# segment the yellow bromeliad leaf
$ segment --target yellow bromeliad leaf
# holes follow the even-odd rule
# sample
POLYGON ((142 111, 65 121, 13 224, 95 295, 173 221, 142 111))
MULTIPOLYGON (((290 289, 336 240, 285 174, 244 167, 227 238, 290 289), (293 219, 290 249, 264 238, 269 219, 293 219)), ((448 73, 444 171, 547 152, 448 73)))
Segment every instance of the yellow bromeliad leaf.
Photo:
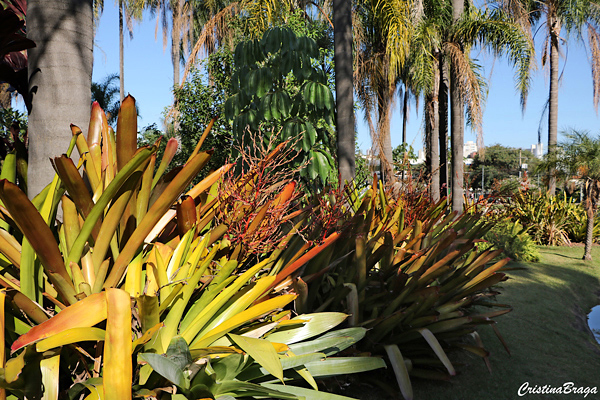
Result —
POLYGON ((42 400, 58 400, 59 378, 60 354, 60 350, 50 357, 46 357, 40 361, 40 367, 42 378, 42 383, 44 390, 42 400))
POLYGON ((238 298, 223 312, 218 314, 199 334, 200 335, 211 330, 228 319, 246 309, 256 300, 265 293, 267 289, 276 278, 273 276, 269 276, 259 279, 252 288, 238 298))
POLYGON ((31 343, 50 337, 67 329, 81 327, 91 327, 107 318, 107 306, 105 293, 97 293, 87 297, 66 308, 50 319, 34 327, 15 341, 11 347, 13 352, 31 343))
POLYGON ((118 289, 108 289, 106 292, 107 314, 107 325, 106 338, 104 347, 103 388, 105 398, 124 400, 131 399, 132 375, 132 366, 131 355, 132 351, 131 330, 131 304, 129 294, 125 291, 118 289))
POLYGON ((36 351, 41 353, 50 349, 82 341, 101 341, 105 340, 105 331, 99 328, 89 327, 81 327, 79 328, 75 328, 67 329, 52 336, 42 340, 36 343, 36 351))
POLYGON ((200 338, 195 340, 190 347, 195 349, 205 347, 234 329, 248 322, 282 308, 293 300, 298 296, 289 294, 279 296, 262 302, 234 316, 200 338))
POLYGON ((245 285, 270 261, 267 259, 257 264, 248 270, 222 291, 219 295, 200 311, 186 329, 184 329, 181 335, 190 344, 198 334, 205 328, 207 324, 221 308, 224 305, 245 285))
POLYGON ((263 339, 253 338, 233 334, 229 334, 229 337, 245 352, 250 356, 267 371, 278 379, 283 382, 283 368, 276 351, 272 344, 268 341, 263 339))
POLYGON ((87 388, 92 392, 83 400, 103 400, 105 399, 104 390, 103 392, 104 386, 105 385, 94 385, 94 386, 87 388))

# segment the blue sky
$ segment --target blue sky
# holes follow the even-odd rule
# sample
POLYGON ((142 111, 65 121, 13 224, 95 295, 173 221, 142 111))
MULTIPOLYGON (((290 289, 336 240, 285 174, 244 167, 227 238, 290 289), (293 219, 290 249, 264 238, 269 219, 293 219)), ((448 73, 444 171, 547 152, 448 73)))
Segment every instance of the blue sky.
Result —
MULTIPOLYGON (((484 113, 484 141, 486 145, 499 144, 514 147, 528 148, 537 141, 537 133, 541 115, 548 93, 547 71, 542 69, 539 62, 533 78, 525 114, 521 112, 519 95, 514 88, 513 71, 505 60, 494 60, 485 54, 474 55, 482 61, 488 78, 489 90, 484 113)), ((155 122, 160 128, 164 109, 172 103, 172 69, 169 46, 163 52, 162 32, 160 27, 155 41, 156 20, 146 13, 143 23, 134 23, 133 40, 126 36, 125 45, 125 90, 136 98, 141 112, 140 128, 155 122)), ((558 123, 559 131, 571 128, 588 130, 595 134, 600 132, 600 120, 593 107, 592 100, 592 81, 589 62, 584 46, 570 39, 568 49, 561 61, 562 80, 559 91, 559 112, 558 123)), ((114 2, 105 2, 105 8, 98 27, 94 52, 94 63, 93 80, 98 82, 111 73, 118 73, 119 60, 118 43, 118 14, 114 2)), ((422 148, 422 113, 417 113, 413 103, 410 116, 407 141, 417 150, 422 148)), ((393 147, 401 143, 401 117, 397 105, 391 123, 393 147)), ((357 115, 359 145, 364 151, 370 147, 369 134, 361 115, 357 115)), ((467 128, 464 139, 475 141, 475 134, 467 128)), ((547 130, 542 130, 542 142, 547 146, 547 130)))

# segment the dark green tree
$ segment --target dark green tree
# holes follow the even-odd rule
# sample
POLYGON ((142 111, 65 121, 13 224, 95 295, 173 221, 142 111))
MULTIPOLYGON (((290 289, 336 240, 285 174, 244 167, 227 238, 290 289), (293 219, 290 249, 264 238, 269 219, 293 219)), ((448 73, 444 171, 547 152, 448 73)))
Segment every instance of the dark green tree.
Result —
POLYGON ((534 171, 540 161, 528 150, 513 148, 496 144, 485 148, 485 158, 481 157, 480 154, 476 154, 470 168, 469 179, 473 188, 481 188, 482 174, 482 169, 484 169, 485 190, 490 190, 495 182, 519 176, 519 170, 523 174, 525 170, 521 170, 521 165, 527 164, 527 171, 534 171))
POLYGON ((317 43, 309 37, 296 35, 291 29, 275 27, 267 31, 260 40, 252 39, 239 43, 234 54, 234 70, 231 83, 232 94, 227 100, 225 111, 226 119, 232 123, 234 144, 235 148, 261 139, 266 146, 270 141, 275 144, 290 139, 297 154, 293 163, 295 167, 306 166, 301 172, 302 176, 312 179, 319 178, 324 182, 332 178, 334 170, 335 139, 333 133, 335 102, 328 83, 328 77, 324 69, 317 61, 320 55, 317 43))

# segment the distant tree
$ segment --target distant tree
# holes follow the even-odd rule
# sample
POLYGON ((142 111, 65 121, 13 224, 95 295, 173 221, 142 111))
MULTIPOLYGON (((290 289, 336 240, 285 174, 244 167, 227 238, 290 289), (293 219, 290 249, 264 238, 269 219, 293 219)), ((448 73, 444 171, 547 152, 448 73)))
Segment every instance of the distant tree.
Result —
POLYGON ((231 129, 224 116, 224 107, 229 91, 233 59, 232 53, 225 47, 210 55, 205 65, 205 71, 197 69, 193 70, 189 79, 179 88, 174 91, 177 107, 176 123, 178 127, 177 135, 181 145, 173 161, 180 165, 186 162, 189 156, 194 150, 206 127, 213 117, 219 117, 202 145, 201 150, 213 149, 215 152, 201 174, 205 174, 222 166, 230 158, 232 149, 232 140, 231 129))
POLYGON ((600 136, 592 137, 586 132, 582 132, 573 130, 565 134, 567 140, 559 145, 558 151, 548 153, 543 163, 540 164, 539 169, 547 171, 550 168, 555 169, 557 173, 567 177, 575 177, 582 180, 585 195, 585 199, 583 203, 587 216, 585 248, 583 260, 592 261, 591 249, 593 239, 594 219, 596 211, 600 202, 600 136))
MULTIPOLYGON (((535 32, 541 31, 543 35, 541 60, 543 66, 547 66, 549 70, 548 119, 548 153, 556 152, 558 137, 558 105, 559 71, 559 56, 565 52, 563 48, 567 46, 566 38, 573 37, 585 44, 585 30, 587 30, 592 77, 593 103, 597 110, 600 99, 600 33, 598 29, 600 25, 600 14, 598 10, 598 2, 594 0, 573 0, 569 1, 555 0, 541 0, 537 1, 523 0, 516 1, 506 0, 498 0, 501 6, 508 10, 516 21, 531 35, 535 32)), ((555 195, 556 187, 556 175, 553 169, 546 171, 549 175, 548 190, 551 195, 555 195)))
POLYGON ((512 177, 519 177, 520 164, 528 164, 528 171, 534 171, 540 161, 528 150, 508 147, 497 144, 485 148, 485 159, 478 154, 476 154, 470 168, 469 179, 473 188, 481 188, 482 169, 485 168, 485 185, 484 189, 489 190, 495 181, 500 181, 512 177))

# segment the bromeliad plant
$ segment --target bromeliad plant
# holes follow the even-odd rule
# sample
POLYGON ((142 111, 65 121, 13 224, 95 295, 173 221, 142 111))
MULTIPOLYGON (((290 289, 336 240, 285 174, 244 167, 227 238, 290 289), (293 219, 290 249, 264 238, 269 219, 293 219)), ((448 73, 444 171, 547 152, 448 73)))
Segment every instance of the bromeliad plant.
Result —
MULTIPOLYGON (((297 297, 292 293, 272 294, 272 287, 299 263, 311 258, 327 247, 332 239, 309 250, 310 245, 297 249, 292 259, 282 262, 277 251, 260 259, 248 258, 225 236, 228 226, 215 220, 216 210, 224 205, 228 193, 218 189, 217 183, 231 166, 226 164, 183 194, 211 154, 199 151, 201 141, 185 165, 165 173, 177 147, 175 141, 168 142, 163 160, 156 160, 156 145, 136 148, 136 115, 134 98, 128 96, 120 109, 116 135, 111 129, 102 110, 94 104, 87 139, 73 126, 73 139, 67 155, 53 159, 56 179, 32 201, 12 183, 0 180, 0 198, 3 202, 2 217, 11 228, 0 231, 0 283, 4 288, 0 293, 0 320, 4 323, 0 330, 0 387, 15 397, 54 399, 63 398, 107 399, 162 398, 164 391, 179 399, 212 398, 232 396, 291 398, 297 397, 256 377, 256 363, 282 382, 291 371, 313 385, 312 374, 329 363, 316 347, 305 354, 290 349, 284 332, 308 329, 312 336, 323 334, 334 326, 313 326, 311 316, 289 323, 289 312, 280 311, 297 297), (69 155, 76 145, 82 157, 83 178, 69 155), (235 378, 248 368, 255 383, 235 378), (225 361, 231 355, 244 364, 244 368, 234 367, 225 361), (54 223, 59 203, 62 210, 63 223, 54 223), (12 357, 5 362, 6 349, 10 348, 12 357), (260 337, 271 333, 267 340, 260 337)), ((247 219, 252 230, 262 226, 266 211, 247 208, 237 210, 235 218, 247 219)), ((352 359, 345 362, 356 371, 382 367, 382 360, 352 359)), ((293 190, 274 192, 267 207, 289 203, 293 190)), ((360 338, 359 331, 326 334, 351 345, 360 338)), ((246 186, 257 171, 251 171, 228 188, 234 191, 246 186)), ((294 229, 282 239, 289 241, 298 235, 294 229)))
POLYGON ((292 284, 299 296, 296 302, 297 312, 324 311, 340 311, 350 314, 349 326, 369 328, 365 340, 358 345, 359 349, 387 355, 393 367, 404 398, 412 398, 410 376, 444 379, 456 373, 447 355, 448 350, 465 349, 483 357, 486 362, 488 354, 480 340, 476 328, 482 324, 490 324, 496 329, 492 318, 508 312, 508 307, 491 301, 498 292, 492 287, 507 278, 500 270, 507 263, 507 259, 488 265, 501 251, 477 251, 475 245, 491 227, 478 217, 465 214, 457 219, 455 213, 449 213, 445 199, 417 213, 413 223, 406 223, 406 213, 402 199, 392 199, 376 180, 362 197, 357 191, 347 191, 343 201, 338 198, 331 201, 330 208, 339 208, 340 204, 348 204, 346 217, 350 222, 343 226, 329 226, 340 231, 338 240, 305 265, 301 275, 282 283, 280 287, 292 284), (504 309, 483 312, 474 306, 499 307, 504 309), (467 341, 470 335, 475 341, 467 341))

